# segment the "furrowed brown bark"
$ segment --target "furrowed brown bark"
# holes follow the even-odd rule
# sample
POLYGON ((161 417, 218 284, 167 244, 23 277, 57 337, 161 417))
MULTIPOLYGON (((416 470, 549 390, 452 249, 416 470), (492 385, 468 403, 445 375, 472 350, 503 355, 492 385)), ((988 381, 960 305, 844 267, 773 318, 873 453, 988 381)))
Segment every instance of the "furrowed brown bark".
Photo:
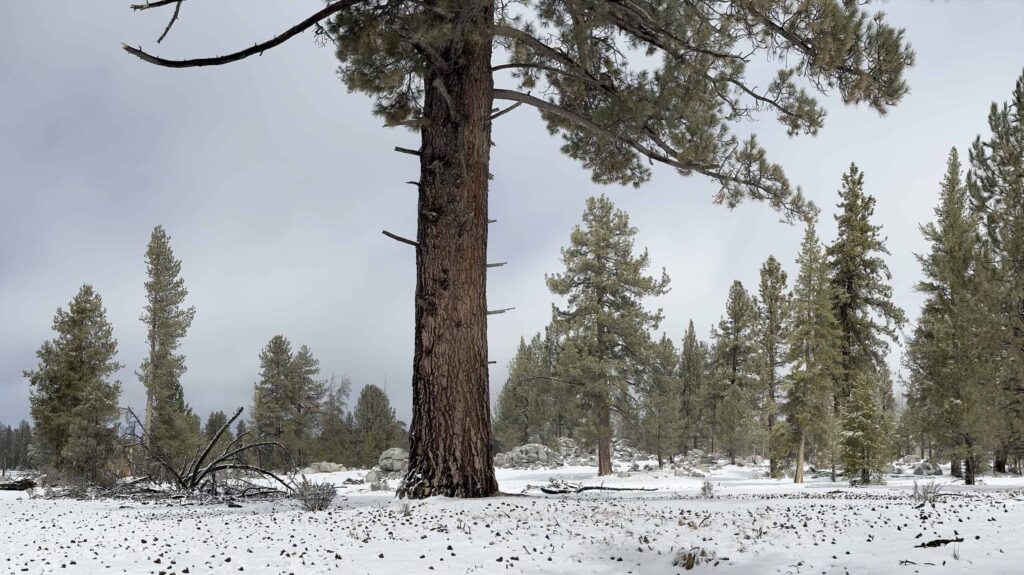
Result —
POLYGON ((491 40, 494 11, 492 2, 466 1, 452 15, 434 15, 442 26, 447 18, 452 30, 443 44, 431 42, 441 62, 433 62, 424 77, 425 95, 421 134, 416 276, 413 399, 409 469, 398 491, 399 497, 422 498, 437 495, 456 497, 486 497, 498 491, 490 452, 491 436, 487 348, 486 266, 488 219, 487 214, 492 101, 491 40))
POLYGON ((598 461, 598 476, 604 476, 612 474, 611 449, 612 434, 610 412, 610 408, 606 390, 602 390, 600 398, 597 405, 597 411, 596 415, 597 421, 598 461))

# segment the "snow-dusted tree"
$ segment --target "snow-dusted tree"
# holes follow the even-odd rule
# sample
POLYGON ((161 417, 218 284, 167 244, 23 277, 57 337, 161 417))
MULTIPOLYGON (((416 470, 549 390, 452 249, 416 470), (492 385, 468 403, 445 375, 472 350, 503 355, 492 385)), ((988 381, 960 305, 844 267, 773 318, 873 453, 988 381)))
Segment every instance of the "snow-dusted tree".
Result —
POLYGON ((757 316, 756 303, 739 281, 734 281, 729 290, 725 314, 712 334, 715 368, 712 394, 716 401, 712 415, 715 426, 714 438, 733 461, 740 452, 749 448, 754 425, 753 401, 758 367, 758 356, 755 338, 757 316))
POLYGON ((892 385, 889 379, 878 374, 859 373, 854 381, 850 396, 844 405, 841 436, 842 459, 847 477, 855 478, 859 476, 860 483, 868 483, 883 474, 890 461, 892 423, 882 406, 882 385, 892 385))
POLYGON ((787 293, 787 276, 780 263, 773 256, 769 256, 760 269, 759 298, 757 305, 757 324, 755 330, 756 345, 758 354, 758 373, 760 392, 763 396, 760 405, 767 432, 770 462, 770 474, 774 479, 779 476, 780 470, 773 446, 775 425, 778 413, 778 403, 781 384, 781 369, 785 363, 786 330, 789 304, 787 293))
POLYGON ((1000 106, 993 102, 988 117, 988 125, 991 133, 988 139, 977 138, 971 147, 969 156, 971 168, 967 176, 967 185, 974 204, 980 213, 991 258, 985 258, 994 264, 995 279, 990 286, 992 301, 989 308, 998 318, 988 361, 999 366, 995 380, 1000 390, 998 399, 1001 405, 999 446, 995 458, 995 470, 1005 473, 1008 457, 1024 458, 1024 315, 1021 311, 1024 307, 1024 227, 1020 221, 1024 210, 1024 179, 1021 175, 1024 164, 1024 74, 1017 81, 1010 101, 1000 106))
POLYGON ((116 452, 118 444, 120 382, 110 380, 111 376, 123 366, 116 361, 117 345, 99 294, 87 283, 71 301, 67 311, 58 308, 52 326, 58 337, 44 343, 37 352, 38 364, 35 370, 24 372, 32 387, 30 399, 40 460, 70 474, 94 481, 104 479, 107 466, 116 452))
POLYGON ((504 449, 527 443, 549 443, 563 434, 571 434, 578 418, 577 393, 575 382, 570 382, 557 377, 557 344, 550 336, 537 333, 528 343, 522 338, 516 354, 508 366, 508 377, 498 397, 495 410, 495 438, 504 449))
POLYGON ((290 364, 289 395, 291 402, 291 415, 286 434, 287 445, 292 446, 292 455, 300 466, 310 462, 321 410, 321 405, 326 392, 326 382, 318 378, 320 372, 319 361, 304 344, 294 356, 290 364))
MULTIPOLYGON (((217 410, 210 413, 203 428, 203 439, 208 442, 213 440, 220 429, 227 423, 228 419, 227 415, 222 411, 217 410)), ((235 436, 229 428, 220 438, 215 446, 215 452, 219 452, 233 441, 235 436)))
POLYGON ((379 457, 387 448, 404 446, 406 441, 387 394, 378 386, 368 384, 361 390, 353 413, 357 440, 355 461, 359 466, 369 467, 377 464, 379 457))
POLYGON ((701 401, 703 392, 708 381, 707 374, 708 354, 706 343, 698 340, 691 318, 683 338, 679 362, 680 392, 680 418, 679 447, 684 451, 691 447, 696 447, 702 435, 709 435, 705 430, 704 412, 701 401))
POLYGON ((835 423, 832 409, 834 386, 841 369, 840 345, 842 334, 832 308, 832 287, 829 281, 829 269, 814 224, 808 224, 797 259, 799 269, 790 298, 790 309, 785 361, 790 367, 786 382, 785 400, 781 408, 786 420, 788 434, 794 449, 796 461, 794 482, 802 483, 808 441, 813 440, 828 452, 835 423))
POLYGON ((680 404, 682 396, 679 366, 680 356, 671 339, 663 334, 659 341, 650 343, 645 347, 644 360, 637 387, 640 433, 644 449, 656 455, 660 469, 666 460, 671 460, 672 450, 680 444, 679 435, 683 430, 680 404))
POLYGON ((348 377, 337 378, 332 376, 327 386, 320 410, 320 420, 317 444, 318 459, 327 461, 348 464, 354 464, 353 453, 355 439, 351 416, 347 411, 348 402, 351 392, 351 381, 348 377))
MULTIPOLYGON (((765 200, 788 215, 803 214, 807 204, 753 136, 742 142, 729 130, 761 109, 771 111, 791 134, 817 132, 826 113, 800 85, 801 80, 821 92, 837 91, 846 104, 865 103, 884 113, 908 91, 902 75, 914 58, 902 34, 855 3, 835 0, 682 1, 596 0, 494 2, 487 0, 333 0, 315 13, 272 39, 227 55, 189 60, 168 60, 126 45, 125 50, 150 63, 175 68, 222 65, 263 53, 310 29, 336 49, 345 84, 376 99, 375 112, 390 126, 403 126, 419 133, 419 149, 409 150, 420 162, 418 226, 416 248, 415 338, 410 469, 399 494, 403 496, 488 496, 498 491, 489 454, 491 437, 487 361, 486 259, 492 122, 512 109, 494 110, 496 100, 537 108, 551 131, 564 137, 563 153, 581 161, 598 182, 640 185, 652 176, 647 162, 659 162, 685 175, 702 174, 721 186, 716 201, 732 206, 746 198, 765 200), (778 71, 763 89, 746 76, 746 64, 758 54, 770 59, 778 71)), ((173 26, 183 1, 162 0, 136 5, 139 11, 174 4, 173 26)))
POLYGON ((305 345, 298 352, 293 354, 290 342, 284 336, 278 335, 272 338, 260 355, 261 369, 260 379, 255 386, 252 417, 256 432, 261 438, 276 441, 284 445, 292 461, 285 461, 282 450, 267 450, 268 464, 274 468, 290 464, 303 465, 309 462, 312 439, 316 430, 321 402, 325 391, 324 382, 315 378, 319 373, 319 363, 305 345))
POLYGON ((871 223, 876 199, 864 192, 863 173, 852 163, 847 173, 843 175, 839 207, 842 212, 835 216, 838 226, 838 237, 826 251, 830 266, 833 291, 833 307, 842 332, 840 349, 842 357, 842 372, 836 388, 835 408, 838 413, 843 402, 851 393, 856 381, 869 379, 872 374, 887 369, 885 356, 889 348, 886 340, 896 340, 898 330, 906 321, 903 311, 892 302, 891 274, 883 256, 889 254, 879 226, 871 223))
POLYGON ((9 426, 0 426, 0 476, 5 476, 9 470, 20 469, 30 466, 30 449, 32 441, 32 429, 30 424, 23 420, 17 427, 9 426))
POLYGON ((176 353, 194 318, 195 307, 185 307, 184 302, 188 292, 180 275, 181 261, 174 257, 169 238, 162 226, 157 226, 152 232, 145 256, 147 270, 146 295, 147 302, 140 320, 146 325, 148 353, 136 374, 146 389, 145 420, 145 435, 150 448, 166 459, 173 460, 192 455, 199 441, 198 430, 193 424, 196 419, 190 407, 186 404, 180 379, 186 370, 184 355, 176 353))
POLYGON ((547 283, 553 293, 567 298, 565 309, 553 305, 552 331, 565 338, 560 364, 568 380, 582 385, 581 396, 592 416, 597 441, 599 476, 612 473, 610 449, 612 437, 611 410, 622 409, 616 402, 628 396, 629 375, 636 364, 643 361, 642 353, 650 330, 657 328, 662 318, 660 310, 651 313, 643 307, 643 299, 664 294, 670 280, 663 270, 660 278, 644 274, 650 263, 647 251, 634 256, 634 238, 637 232, 624 211, 616 209, 610 200, 603 196, 588 198, 582 225, 577 225, 572 232, 570 245, 562 249, 563 273, 548 276, 547 283))
POLYGON ((965 462, 964 483, 973 484, 981 455, 991 446, 998 388, 990 384, 997 377, 988 358, 993 356, 990 326, 997 325, 996 316, 989 313, 986 296, 994 285, 990 282, 987 263, 979 258, 984 254, 979 235, 979 218, 970 207, 967 190, 962 181, 961 166, 955 147, 950 153, 935 212, 937 221, 921 226, 922 235, 932 244, 929 252, 918 256, 925 279, 917 284, 917 290, 925 295, 921 316, 907 346, 907 363, 914 383, 909 398, 918 417, 918 423, 929 430, 931 437, 950 450, 953 460, 965 462))

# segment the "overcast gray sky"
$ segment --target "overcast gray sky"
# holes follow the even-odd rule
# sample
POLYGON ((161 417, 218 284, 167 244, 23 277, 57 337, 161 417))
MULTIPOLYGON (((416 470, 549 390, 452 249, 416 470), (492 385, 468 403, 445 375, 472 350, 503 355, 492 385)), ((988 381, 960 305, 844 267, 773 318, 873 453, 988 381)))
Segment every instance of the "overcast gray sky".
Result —
MULTIPOLYGON (((414 272, 413 250, 380 235, 382 227, 408 237, 415 234, 415 194, 404 182, 417 176, 416 159, 390 151, 396 145, 417 146, 411 132, 382 129, 366 96, 348 94, 336 75, 334 55, 306 34, 263 56, 222 68, 180 71, 154 68, 120 52, 120 42, 154 48, 168 12, 131 13, 125 0, 4 2, 0 9, 0 422, 28 418, 29 388, 21 371, 35 367, 34 351, 49 337, 52 317, 88 281, 102 294, 120 346, 124 403, 138 406, 144 394, 134 372, 144 356, 144 249, 153 226, 163 224, 170 234, 198 315, 182 349, 187 356, 186 397, 200 414, 250 404, 260 348, 277 333, 312 348, 326 374, 349 375, 356 386, 384 383, 402 419, 410 415, 414 272)), ((490 321, 491 395, 496 396, 520 336, 541 330, 550 317, 551 298, 543 274, 559 271, 559 254, 589 195, 604 192, 629 213, 655 266, 668 269, 673 291, 651 304, 665 309, 664 329, 678 341, 690 317, 703 337, 720 316, 729 283, 736 278, 755 290, 759 265, 773 253, 792 275, 801 229, 784 225, 765 204, 745 204, 733 212, 711 204, 712 183, 658 168, 652 183, 641 189, 596 186, 577 163, 561 156, 534 110, 522 108, 496 122, 492 163, 490 260, 510 263, 490 273, 489 306, 517 308, 490 321)), ((876 218, 888 235, 896 301, 916 318, 920 299, 911 289, 920 274, 912 253, 925 249, 916 225, 930 219, 949 147, 964 147, 984 130, 990 101, 1005 101, 1024 66, 1024 1, 931 2, 904 0, 877 5, 906 30, 918 61, 908 75, 912 93, 884 119, 868 108, 846 108, 831 98, 825 129, 816 137, 789 138, 770 116, 752 125, 771 155, 825 212, 819 229, 828 242, 834 237, 833 209, 840 176, 852 160, 866 172, 866 190, 878 198, 876 218)), ((180 58, 240 49, 302 19, 322 4, 317 0, 288 1, 205 0, 185 4, 180 21, 159 51, 180 58)))

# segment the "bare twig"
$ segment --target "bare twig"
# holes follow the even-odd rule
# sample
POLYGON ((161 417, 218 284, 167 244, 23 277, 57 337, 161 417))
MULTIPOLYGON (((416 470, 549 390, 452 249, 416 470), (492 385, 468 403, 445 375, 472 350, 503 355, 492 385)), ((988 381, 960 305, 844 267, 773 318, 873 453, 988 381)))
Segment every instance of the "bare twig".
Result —
POLYGON ((382 234, 390 238, 395 240, 419 248, 419 243, 413 240, 410 240, 392 233, 386 230, 382 230, 382 234))

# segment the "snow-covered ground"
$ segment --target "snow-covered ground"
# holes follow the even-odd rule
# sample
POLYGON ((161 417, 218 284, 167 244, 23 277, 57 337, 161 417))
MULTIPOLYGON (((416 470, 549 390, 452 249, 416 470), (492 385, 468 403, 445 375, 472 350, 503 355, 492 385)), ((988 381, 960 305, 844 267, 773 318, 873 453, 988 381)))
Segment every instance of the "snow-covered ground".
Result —
POLYGON ((339 485, 339 495, 328 512, 303 513, 294 501, 248 502, 235 509, 224 504, 150 503, 114 500, 79 501, 31 499, 22 493, 0 492, 0 573, 254 573, 265 574, 308 573, 381 574, 447 573, 652 574, 683 572, 672 564, 679 550, 702 549, 707 557, 693 571, 717 573, 1024 573, 1024 479, 985 477, 977 488, 950 484, 949 474, 935 479, 946 485, 938 505, 920 507, 912 500, 913 477, 889 477, 885 487, 857 488, 819 478, 802 485, 763 478, 763 468, 726 466, 712 473, 714 499, 700 498, 702 479, 674 476, 670 470, 634 473, 597 480, 594 467, 572 467, 535 471, 499 469, 500 488, 510 495, 481 500, 434 499, 414 502, 396 501, 393 492, 372 492, 364 485, 343 486, 344 479, 362 477, 358 471, 311 476, 314 481, 329 481, 339 485), (656 488, 649 492, 590 491, 576 495, 519 494, 529 485, 545 485, 552 476, 589 485, 656 488), (936 547, 916 547, 926 541, 963 537, 964 541, 936 547))

